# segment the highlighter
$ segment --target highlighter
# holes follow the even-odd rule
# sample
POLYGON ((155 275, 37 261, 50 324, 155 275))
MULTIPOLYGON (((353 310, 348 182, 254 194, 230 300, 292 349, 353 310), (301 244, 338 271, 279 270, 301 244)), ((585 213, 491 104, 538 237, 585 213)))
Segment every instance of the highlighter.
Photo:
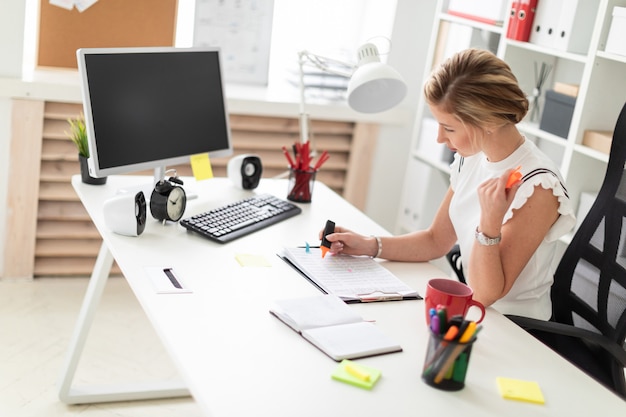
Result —
POLYGON ((521 165, 516 168, 511 172, 508 178, 506 185, 506 189, 510 188, 519 181, 521 180, 522 176, 522 174, 518 171, 521 169, 521 165))
POLYGON ((354 377, 358 379, 366 382, 370 381, 371 377, 371 375, 367 372, 358 367, 353 365, 350 363, 346 363, 344 366, 345 371, 347 372, 354 377))
POLYGON ((320 246, 322 257, 323 259, 326 255, 326 254, 330 248, 331 244, 326 238, 327 235, 333 233, 335 228, 335 224, 332 220, 327 220, 324 230, 321 243, 320 246))

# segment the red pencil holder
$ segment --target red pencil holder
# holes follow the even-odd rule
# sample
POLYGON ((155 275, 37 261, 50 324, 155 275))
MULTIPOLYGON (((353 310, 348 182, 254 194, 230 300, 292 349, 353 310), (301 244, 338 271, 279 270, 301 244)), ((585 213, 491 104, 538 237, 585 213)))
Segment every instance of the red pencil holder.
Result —
POLYGON ((304 203, 311 202, 314 182, 315 181, 316 171, 310 170, 290 169, 289 175, 287 199, 296 202, 300 202, 304 203))

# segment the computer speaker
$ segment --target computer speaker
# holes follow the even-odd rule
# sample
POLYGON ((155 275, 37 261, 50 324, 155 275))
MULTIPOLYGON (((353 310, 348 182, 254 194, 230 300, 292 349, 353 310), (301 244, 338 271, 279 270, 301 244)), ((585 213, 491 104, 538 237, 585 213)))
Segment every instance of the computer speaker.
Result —
POLYGON ((233 158, 228 162, 227 171, 227 175, 236 186, 247 190, 256 188, 260 181, 262 173, 262 166, 260 158, 258 156, 249 154, 243 154, 233 158))
POLYGON ((129 236, 138 236, 142 234, 146 225, 146 220, 147 212, 146 201, 143 191, 135 193, 121 193, 105 201, 103 208, 105 223, 109 229, 118 234, 129 236))

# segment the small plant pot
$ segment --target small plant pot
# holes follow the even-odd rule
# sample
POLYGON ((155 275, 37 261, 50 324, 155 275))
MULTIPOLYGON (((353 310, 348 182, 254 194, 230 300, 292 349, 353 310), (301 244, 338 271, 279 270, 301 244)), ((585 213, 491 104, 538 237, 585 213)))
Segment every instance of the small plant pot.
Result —
POLYGON ((98 178, 92 177, 89 173, 87 158, 81 155, 79 155, 80 170, 82 182, 87 184, 94 185, 102 185, 106 183, 107 177, 98 178))

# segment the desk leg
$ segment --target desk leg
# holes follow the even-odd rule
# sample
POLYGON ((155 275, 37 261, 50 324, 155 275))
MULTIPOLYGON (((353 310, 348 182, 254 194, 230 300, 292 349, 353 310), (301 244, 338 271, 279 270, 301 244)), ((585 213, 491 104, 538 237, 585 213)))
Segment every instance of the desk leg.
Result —
POLYGON ((126 384, 113 387, 87 387, 71 388, 72 382, 92 323, 114 260, 111 253, 103 242, 93 270, 63 368, 59 385, 59 397, 65 404, 76 404, 123 401, 163 398, 185 397, 190 395, 188 389, 179 381, 160 381, 152 383, 145 383, 130 385, 126 384))

